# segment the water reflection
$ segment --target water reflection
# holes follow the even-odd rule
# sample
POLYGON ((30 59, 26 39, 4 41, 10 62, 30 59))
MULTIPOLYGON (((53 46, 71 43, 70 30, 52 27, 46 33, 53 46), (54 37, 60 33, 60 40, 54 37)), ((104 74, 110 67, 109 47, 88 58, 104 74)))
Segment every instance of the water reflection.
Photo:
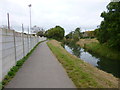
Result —
POLYGON ((120 77, 119 71, 119 67, 120 61, 118 60, 112 60, 102 57, 99 56, 93 53, 85 51, 84 49, 79 46, 78 46, 74 44, 67 44, 69 45, 64 45, 64 48, 70 53, 80 58, 86 62, 87 62, 100 69, 109 73, 111 73, 117 77, 120 77))

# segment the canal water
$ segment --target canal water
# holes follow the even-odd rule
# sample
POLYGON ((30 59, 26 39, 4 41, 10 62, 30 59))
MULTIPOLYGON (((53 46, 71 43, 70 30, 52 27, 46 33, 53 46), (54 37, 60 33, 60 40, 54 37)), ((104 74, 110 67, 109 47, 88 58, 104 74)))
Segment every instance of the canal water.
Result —
POLYGON ((112 60, 102 57, 101 57, 90 52, 84 51, 86 50, 77 45, 73 44, 68 44, 70 45, 63 45, 64 48, 70 53, 78 57, 86 62, 89 62, 87 63, 91 64, 96 67, 108 73, 110 73, 114 75, 115 76, 120 78, 119 66, 120 62, 119 60, 112 60))

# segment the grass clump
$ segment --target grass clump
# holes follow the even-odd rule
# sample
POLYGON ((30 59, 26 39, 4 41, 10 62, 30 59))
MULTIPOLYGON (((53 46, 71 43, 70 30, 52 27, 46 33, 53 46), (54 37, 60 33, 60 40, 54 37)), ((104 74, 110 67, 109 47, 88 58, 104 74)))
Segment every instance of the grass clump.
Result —
POLYGON ((88 51, 95 53, 99 55, 107 58, 116 60, 120 60, 120 56, 119 58, 120 54, 120 52, 117 51, 107 47, 107 45, 98 43, 93 42, 95 43, 92 43, 86 44, 84 48, 88 51))
POLYGON ((113 88, 116 87, 114 88, 118 87, 117 82, 118 84, 117 78, 114 77, 110 74, 104 72, 98 69, 87 63, 86 63, 75 56, 72 55, 65 50, 60 44, 60 43, 54 40, 50 40, 52 41, 47 42, 47 44, 50 48, 51 50, 57 58, 59 61, 63 66, 68 74, 68 75, 72 80, 77 87, 78 88, 111 88, 111 87, 113 88))
POLYGON ((94 53, 98 55, 109 59, 120 60, 120 58, 119 55, 120 57, 120 52, 114 49, 108 47, 108 45, 104 44, 100 44, 98 40, 96 39, 80 39, 76 44, 88 51, 94 53))
POLYGON ((0 81, 0 90, 2 89, 2 83, 0 81))
POLYGON ((6 84, 7 85, 11 79, 15 76, 17 71, 21 68, 24 63, 29 57, 36 48, 41 42, 44 42, 42 41, 38 43, 27 55, 20 60, 16 62, 16 65, 12 67, 8 73, 4 78, 0 84, 0 90, 4 88, 6 84))

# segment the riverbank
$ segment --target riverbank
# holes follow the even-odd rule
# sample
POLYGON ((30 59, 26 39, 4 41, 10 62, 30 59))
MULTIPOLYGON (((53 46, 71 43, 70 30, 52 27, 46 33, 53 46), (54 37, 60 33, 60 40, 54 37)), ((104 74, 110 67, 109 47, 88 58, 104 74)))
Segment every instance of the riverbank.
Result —
POLYGON ((50 48, 59 61, 63 66, 68 74, 68 75, 72 80, 77 87, 80 88, 117 88, 118 86, 118 79, 114 77, 114 76, 103 71, 98 69, 91 65, 83 61, 76 57, 77 56, 72 55, 65 50, 61 45, 60 43, 54 40, 51 40, 47 43, 50 48))
POLYGON ((114 50, 109 48, 105 45, 101 45, 96 39, 81 39, 77 42, 78 46, 79 44, 81 48, 82 47, 86 49, 88 51, 92 52, 101 56, 104 57, 115 60, 120 60, 120 56, 119 58, 120 54, 120 52, 114 50))

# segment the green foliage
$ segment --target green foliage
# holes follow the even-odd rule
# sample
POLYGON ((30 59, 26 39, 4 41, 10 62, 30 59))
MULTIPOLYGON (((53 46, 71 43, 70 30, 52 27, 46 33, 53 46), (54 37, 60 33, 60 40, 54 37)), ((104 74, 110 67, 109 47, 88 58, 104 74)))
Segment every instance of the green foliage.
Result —
POLYGON ((14 76, 15 74, 15 72, 13 71, 9 71, 8 74, 10 77, 14 76))
POLYGON ((2 89, 2 83, 0 81, 0 90, 2 89))
POLYGON ((64 38, 64 34, 65 32, 63 28, 59 26, 57 26, 55 27, 50 29, 45 32, 45 36, 49 38, 52 38, 58 40, 62 40, 64 38))
POLYGON ((100 43, 107 43, 109 47, 118 49, 119 51, 120 49, 120 29, 119 31, 120 27, 120 2, 110 2, 107 6, 108 11, 107 12, 103 12, 101 15, 102 18, 104 18, 104 21, 101 22, 100 28, 96 30, 97 39, 98 39, 100 43))
POLYGON ((8 80, 4 80, 2 83, 2 89, 3 87, 3 86, 7 84, 8 82, 8 80))
POLYGON ((68 75, 72 80, 77 87, 78 88, 85 87, 83 88, 94 87, 101 87, 91 76, 89 73, 85 72, 81 66, 80 65, 80 64, 84 64, 80 59, 73 57, 68 53, 66 53, 59 47, 57 47, 48 42, 47 44, 55 55, 60 62, 60 64, 61 62, 63 66, 66 70, 68 74, 68 75))
POLYGON ((44 32, 45 32, 43 28, 41 27, 39 27, 35 25, 36 26, 34 26, 31 28, 33 33, 36 33, 37 36, 42 36, 40 37, 44 36, 44 32))
POLYGON ((81 38, 82 37, 81 30, 80 28, 76 28, 73 35, 78 36, 76 37, 81 38))
POLYGON ((18 66, 13 66, 10 71, 16 72, 20 69, 19 68, 18 66))
POLYGON ((44 31, 40 31, 36 33, 38 37, 39 36, 41 37, 44 36, 44 31))
POLYGON ((95 42, 93 43, 86 44, 84 48, 89 51, 97 54, 103 57, 105 57, 109 59, 118 60, 120 60, 120 56, 119 58, 120 54, 120 52, 112 49, 110 48, 108 48, 108 46, 104 44, 96 43, 95 42))
POLYGON ((76 41, 80 41, 79 40, 82 36, 80 28, 76 28, 75 31, 73 31, 66 35, 65 38, 68 39, 66 40, 71 39, 71 41, 78 42, 76 41))
POLYGON ((67 39, 72 39, 72 32, 71 32, 64 37, 67 39))
POLYGON ((74 42, 80 41, 79 40, 79 39, 78 35, 74 35, 73 38, 74 42))
POLYGON ((69 77, 71 78, 73 82, 76 86, 78 88, 110 88, 117 87, 119 86, 115 84, 117 83, 114 83, 115 81, 112 82, 111 79, 114 77, 112 76, 110 75, 102 71, 102 72, 96 68, 88 64, 82 60, 72 55, 66 51, 61 47, 60 43, 52 40, 46 43, 48 44, 48 45, 59 61, 63 66, 67 72, 69 77), (108 79, 104 77, 108 77, 111 76, 109 79, 108 79))
POLYGON ((17 61, 17 62, 16 66, 21 67, 24 62, 24 60, 21 60, 17 61))

